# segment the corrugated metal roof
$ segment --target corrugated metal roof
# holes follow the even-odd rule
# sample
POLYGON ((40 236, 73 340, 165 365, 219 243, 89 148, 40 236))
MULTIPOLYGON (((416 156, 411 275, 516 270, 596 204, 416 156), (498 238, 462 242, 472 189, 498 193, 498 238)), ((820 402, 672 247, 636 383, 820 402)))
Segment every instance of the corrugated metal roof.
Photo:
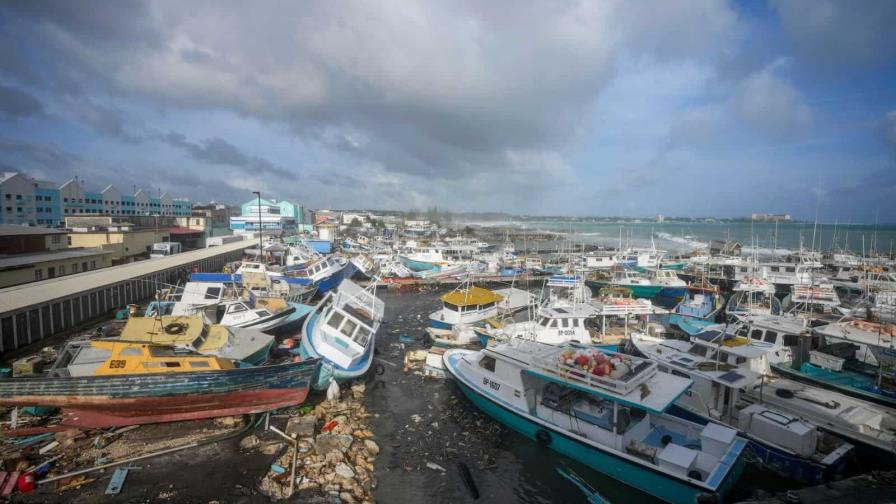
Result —
POLYGON ((77 248, 75 249, 66 249, 35 253, 16 254, 10 255, 0 256, 0 270, 19 266, 37 264, 44 262, 109 254, 113 254, 113 251, 105 251, 100 248, 77 248))
POLYGON ((17 310, 56 299, 70 296, 86 291, 113 284, 120 281, 153 273, 159 271, 183 266, 224 253, 241 250, 253 244, 247 241, 240 241, 219 246, 176 254, 166 257, 141 261, 67 276, 0 289, 0 315, 6 312, 17 310))

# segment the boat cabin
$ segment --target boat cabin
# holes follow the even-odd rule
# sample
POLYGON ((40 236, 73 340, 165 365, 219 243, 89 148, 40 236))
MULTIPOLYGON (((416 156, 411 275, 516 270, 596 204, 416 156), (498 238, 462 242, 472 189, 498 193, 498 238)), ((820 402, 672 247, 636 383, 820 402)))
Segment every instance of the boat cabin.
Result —
POLYGON ((71 377, 121 375, 152 373, 164 373, 231 369, 235 367, 232 361, 212 356, 201 355, 174 346, 124 342, 113 340, 72 341, 64 347, 50 371, 50 376, 71 377))
POLYGON ((456 324, 474 324, 498 315, 498 305, 504 299, 502 295, 488 289, 474 286, 454 290, 442 296, 442 309, 430 315, 431 324, 436 327, 448 328, 456 324))
POLYGON ((343 281, 335 293, 330 293, 323 302, 327 304, 321 309, 322 319, 318 321, 319 340, 315 342, 315 347, 321 355, 343 369, 348 369, 361 360, 367 352, 371 351, 373 339, 384 315, 384 303, 369 290, 364 289, 349 281, 343 281))

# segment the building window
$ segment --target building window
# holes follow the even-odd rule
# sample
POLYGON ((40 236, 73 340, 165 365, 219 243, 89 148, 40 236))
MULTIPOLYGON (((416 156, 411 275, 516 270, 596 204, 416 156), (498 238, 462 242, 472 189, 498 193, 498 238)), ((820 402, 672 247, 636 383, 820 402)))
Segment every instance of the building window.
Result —
POLYGON ((56 272, 55 267, 48 267, 48 278, 53 278, 56 276, 56 272))
POLYGON ((83 261, 81 267, 82 271, 87 271, 88 269, 88 263, 85 261, 84 263, 83 261))
POLYGON ((95 269, 96 267, 96 262, 95 260, 91 260, 90 263, 90 269, 95 269))
POLYGON ((51 236, 51 243, 53 244, 57 244, 61 243, 61 239, 60 235, 56 234, 51 236))
POLYGON ((22 195, 21 194, 17 194, 16 197, 17 200, 21 200, 22 199, 22 195))
POLYGON ((78 263, 73 263, 72 266, 72 273, 78 273, 79 271, 79 267, 78 263))
POLYGON ((59 275, 62 276, 66 274, 66 269, 64 265, 60 265, 59 268, 59 275))
POLYGON ((34 279, 35 281, 39 281, 43 279, 43 270, 39 268, 34 270, 34 279))

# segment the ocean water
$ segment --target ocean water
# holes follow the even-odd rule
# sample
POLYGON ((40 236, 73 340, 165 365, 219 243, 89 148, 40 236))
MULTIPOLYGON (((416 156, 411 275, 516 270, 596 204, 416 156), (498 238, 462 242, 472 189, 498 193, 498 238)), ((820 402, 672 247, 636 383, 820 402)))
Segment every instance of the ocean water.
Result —
POLYGON ((761 252, 769 252, 776 248, 781 253, 800 249, 801 244, 806 249, 812 248, 826 250, 837 249, 850 250, 858 253, 875 251, 891 255, 896 248, 896 226, 850 225, 819 224, 795 222, 782 223, 758 222, 730 222, 726 223, 710 222, 667 222, 661 223, 651 222, 631 223, 529 221, 522 223, 511 223, 516 227, 535 230, 548 230, 569 234, 575 244, 595 244, 614 247, 622 246, 650 247, 652 238, 657 248, 672 251, 685 251, 706 246, 713 239, 738 241, 747 249, 752 244, 761 252))

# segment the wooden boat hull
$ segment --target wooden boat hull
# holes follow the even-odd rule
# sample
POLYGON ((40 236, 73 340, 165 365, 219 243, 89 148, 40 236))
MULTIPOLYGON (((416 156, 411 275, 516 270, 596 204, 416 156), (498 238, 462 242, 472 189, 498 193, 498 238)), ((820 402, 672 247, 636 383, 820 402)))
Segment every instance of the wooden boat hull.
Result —
POLYGON ((301 403, 305 400, 319 366, 319 360, 313 359, 298 363, 198 372, 165 373, 104 376, 8 379, 0 381, 0 405, 12 406, 42 405, 62 408, 64 412, 63 422, 69 425, 94 428, 195 419, 263 412, 301 403))

